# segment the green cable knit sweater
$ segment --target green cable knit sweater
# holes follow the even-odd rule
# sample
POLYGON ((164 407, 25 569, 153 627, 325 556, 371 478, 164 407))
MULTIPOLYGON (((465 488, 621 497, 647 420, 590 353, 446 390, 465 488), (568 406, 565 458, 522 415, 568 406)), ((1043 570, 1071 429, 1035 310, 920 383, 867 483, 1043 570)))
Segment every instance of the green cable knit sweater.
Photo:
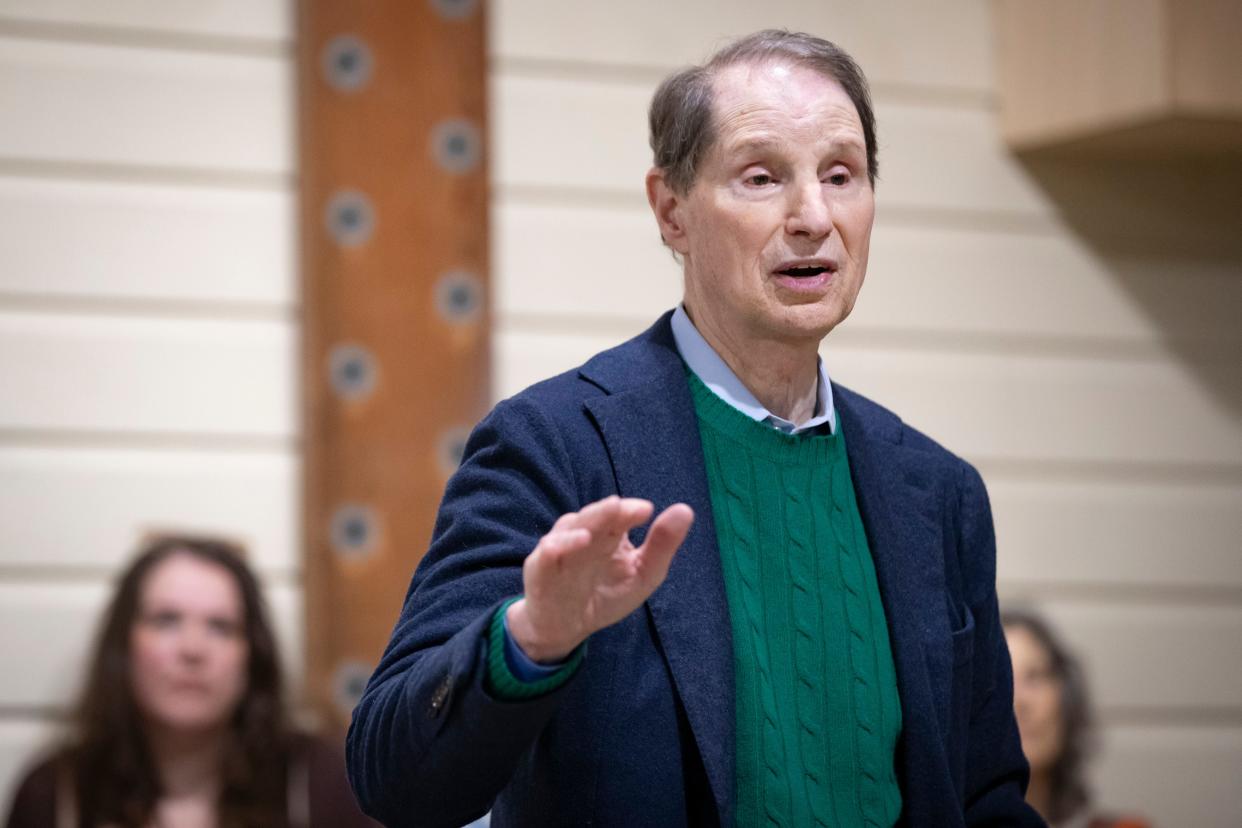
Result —
POLYGON ((894 772, 894 753, 902 722, 886 621, 872 561, 854 495, 842 434, 788 436, 735 410, 688 372, 699 424, 731 618, 736 683, 737 819, 738 826, 891 826, 901 811, 901 796, 894 772))

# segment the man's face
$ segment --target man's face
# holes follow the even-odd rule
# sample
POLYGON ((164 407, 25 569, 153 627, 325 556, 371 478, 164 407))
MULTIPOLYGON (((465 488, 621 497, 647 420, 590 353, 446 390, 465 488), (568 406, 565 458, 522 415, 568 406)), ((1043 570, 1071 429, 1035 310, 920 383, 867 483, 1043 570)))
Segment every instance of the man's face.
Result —
POLYGON ((763 341, 816 343, 850 313, 865 275, 874 210, 874 193, 867 175, 867 157, 863 127, 852 101, 838 83, 812 70, 775 63, 727 67, 716 77, 714 109, 716 140, 700 167, 696 181, 669 214, 676 229, 662 228, 671 246, 684 256, 686 304, 703 334, 732 350, 763 341))

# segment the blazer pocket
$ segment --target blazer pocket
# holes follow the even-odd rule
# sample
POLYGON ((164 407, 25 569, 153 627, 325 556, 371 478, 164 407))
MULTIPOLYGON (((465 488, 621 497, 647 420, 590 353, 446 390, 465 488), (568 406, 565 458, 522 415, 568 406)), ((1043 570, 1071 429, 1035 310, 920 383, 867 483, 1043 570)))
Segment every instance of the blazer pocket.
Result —
POLYGON ((965 622, 963 628, 951 632, 953 663, 955 668, 967 663, 973 658, 973 648, 975 629, 975 620, 968 604, 963 606, 965 622))
POLYGON ((968 605, 963 605, 964 626, 951 632, 952 674, 948 718, 946 722, 946 744, 948 761, 960 793, 964 787, 966 747, 969 741, 971 713, 973 708, 975 621, 968 605))

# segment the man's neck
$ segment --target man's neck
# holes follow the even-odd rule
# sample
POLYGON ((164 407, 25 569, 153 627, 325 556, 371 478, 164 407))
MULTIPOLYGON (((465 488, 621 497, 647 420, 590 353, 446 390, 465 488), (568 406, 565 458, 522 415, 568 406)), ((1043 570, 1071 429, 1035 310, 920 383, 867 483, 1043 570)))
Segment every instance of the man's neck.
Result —
POLYGON ((686 312, 705 341, 715 351, 751 394, 771 413, 799 426, 814 416, 818 397, 819 374, 817 342, 788 342, 772 340, 752 340, 731 336, 727 330, 713 324, 709 317, 696 314, 687 303, 686 312))

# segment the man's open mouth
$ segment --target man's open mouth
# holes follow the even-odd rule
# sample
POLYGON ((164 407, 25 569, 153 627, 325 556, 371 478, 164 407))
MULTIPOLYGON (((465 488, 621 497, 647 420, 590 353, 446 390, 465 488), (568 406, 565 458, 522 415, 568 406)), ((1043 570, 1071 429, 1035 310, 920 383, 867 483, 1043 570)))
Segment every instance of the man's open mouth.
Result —
POLYGON ((807 262, 805 263, 792 264, 779 268, 775 272, 781 275, 797 278, 811 278, 826 273, 834 273, 837 269, 834 262, 807 262))

